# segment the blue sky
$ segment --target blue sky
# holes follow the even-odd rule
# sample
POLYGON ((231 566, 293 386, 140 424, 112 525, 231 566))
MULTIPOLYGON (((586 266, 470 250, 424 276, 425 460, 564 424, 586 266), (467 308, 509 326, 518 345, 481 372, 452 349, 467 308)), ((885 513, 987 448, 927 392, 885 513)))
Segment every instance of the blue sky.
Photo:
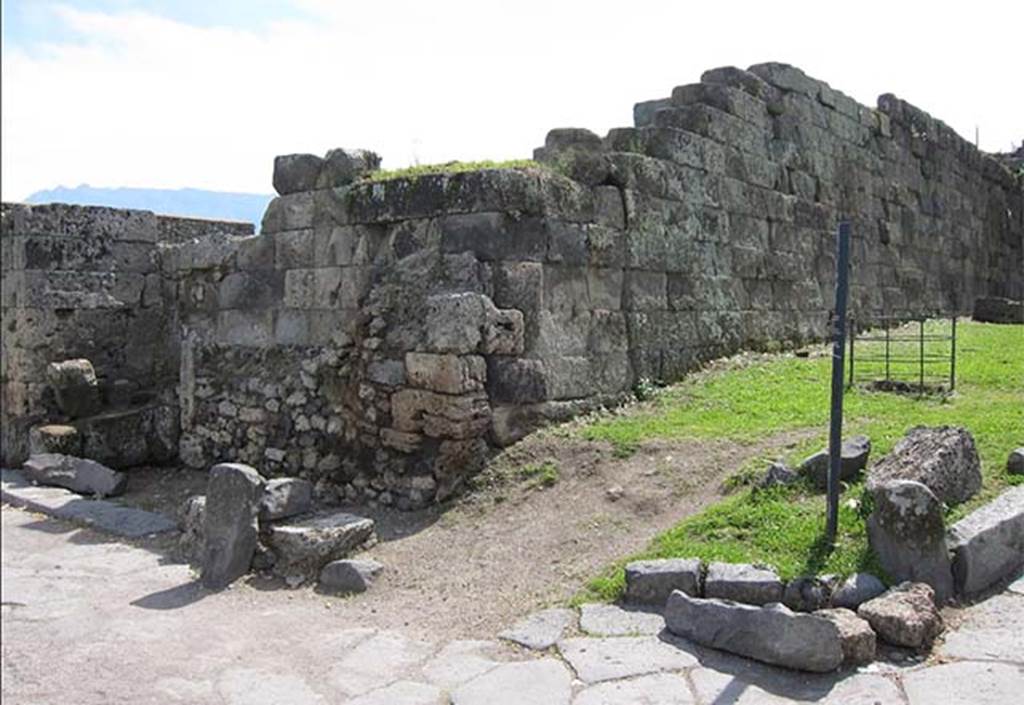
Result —
POLYGON ((793 64, 871 107, 879 94, 892 92, 940 118, 970 140, 978 127, 983 149, 1005 150, 1024 139, 1019 47, 1005 32, 1024 26, 1024 4, 998 0, 907 2, 868 0, 842 4, 811 1, 718 0, 714 4, 639 0, 611 4, 592 0, 263 0, 11 0, 3 3, 1 197, 16 201, 39 189, 81 184, 165 188, 193 187, 236 192, 269 192, 274 155, 295 152, 323 153, 334 147, 371 148, 382 155, 385 168, 446 161, 529 157, 552 127, 579 126, 601 133, 630 123, 634 102, 668 96, 674 86, 695 82, 708 67, 778 61, 793 64))

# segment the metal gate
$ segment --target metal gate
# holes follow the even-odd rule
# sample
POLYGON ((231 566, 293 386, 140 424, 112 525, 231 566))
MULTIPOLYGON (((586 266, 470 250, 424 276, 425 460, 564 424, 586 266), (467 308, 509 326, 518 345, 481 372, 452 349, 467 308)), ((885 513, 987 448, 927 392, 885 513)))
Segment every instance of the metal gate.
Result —
POLYGON ((853 315, 848 326, 849 346, 848 386, 859 384, 886 391, 929 393, 949 393, 955 390, 956 378, 956 316, 888 315, 853 315))

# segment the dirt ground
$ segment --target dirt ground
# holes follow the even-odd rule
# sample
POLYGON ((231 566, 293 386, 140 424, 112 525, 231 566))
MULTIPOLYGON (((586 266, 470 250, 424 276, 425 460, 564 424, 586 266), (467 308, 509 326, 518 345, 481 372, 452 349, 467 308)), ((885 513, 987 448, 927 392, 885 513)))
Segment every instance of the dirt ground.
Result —
MULTIPOLYGON (((649 442, 628 458, 616 457, 609 443, 583 441, 564 426, 538 432, 494 458, 469 491, 445 506, 411 513, 355 506, 347 509, 376 519, 380 542, 363 555, 382 562, 387 568, 371 592, 346 598, 316 593, 315 587, 290 590, 266 576, 251 576, 238 590, 281 590, 291 600, 323 600, 343 621, 380 628, 400 628, 435 639, 474 638, 494 633, 532 610, 568 600, 593 576, 611 563, 646 546, 653 536, 721 497, 723 481, 753 458, 777 455, 807 437, 807 432, 786 433, 749 446, 726 441, 649 442), (546 465, 557 469, 546 486, 522 469, 546 465)), ((121 502, 173 515, 188 496, 205 492, 205 472, 145 467, 132 472, 129 491, 121 502)), ((150 543, 149 548, 170 555, 173 546, 167 541, 150 543)))

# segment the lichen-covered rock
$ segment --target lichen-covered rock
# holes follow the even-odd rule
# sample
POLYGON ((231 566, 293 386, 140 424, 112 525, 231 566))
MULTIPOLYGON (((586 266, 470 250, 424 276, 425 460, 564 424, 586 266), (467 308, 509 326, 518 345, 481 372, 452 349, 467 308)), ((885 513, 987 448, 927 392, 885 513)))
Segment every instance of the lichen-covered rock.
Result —
POLYGON ((54 391, 57 403, 63 413, 72 418, 80 418, 97 413, 101 406, 100 392, 95 371, 91 362, 86 359, 74 359, 50 364, 47 368, 47 379, 54 391))
POLYGON ((943 622, 934 602, 934 591, 927 584, 905 582, 890 589, 882 595, 862 604, 857 611, 858 616, 866 620, 879 637, 893 645, 919 649, 928 645, 942 632, 943 622))
POLYGON ((258 540, 258 514, 259 502, 262 495, 263 479, 254 468, 238 463, 221 463, 211 468, 206 496, 204 524, 204 546, 201 576, 202 585, 212 589, 222 589, 249 571, 258 540))
POLYGON ((867 621, 857 616, 854 611, 842 608, 815 610, 814 615, 827 619, 835 624, 839 631, 844 661, 848 665, 863 665, 873 661, 876 653, 876 637, 875 633, 867 621))
POLYGON ((661 559, 637 561, 626 564, 625 571, 626 588, 624 597, 626 602, 643 605, 663 607, 670 594, 675 590, 679 590, 691 596, 701 596, 701 563, 699 559, 661 559))
POLYGON ((914 427, 895 446, 892 451, 873 466, 868 473, 868 489, 895 480, 908 480, 918 482, 928 487, 940 501, 950 505, 959 504, 971 498, 981 487, 980 461, 973 438, 965 428, 947 426, 934 428, 924 427, 914 427))
POLYGON ((717 598, 757 605, 781 602, 783 593, 783 584, 777 573, 772 569, 753 565, 713 562, 708 565, 704 586, 704 596, 708 598, 717 598))
POLYGON ((368 150, 336 148, 328 151, 323 161, 316 183, 316 188, 334 188, 344 186, 367 176, 379 168, 381 161, 381 157, 375 153, 368 150))
POLYGON ((39 484, 60 486, 82 495, 111 496, 122 494, 127 486, 127 476, 92 460, 54 453, 32 455, 22 468, 29 479, 39 484))

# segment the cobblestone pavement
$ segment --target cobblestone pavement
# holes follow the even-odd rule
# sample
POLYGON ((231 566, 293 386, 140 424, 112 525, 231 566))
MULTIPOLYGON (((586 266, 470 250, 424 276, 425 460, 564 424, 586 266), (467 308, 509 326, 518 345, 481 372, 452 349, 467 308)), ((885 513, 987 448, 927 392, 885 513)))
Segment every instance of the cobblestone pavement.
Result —
POLYGON ((436 643, 420 636, 334 620, 324 602, 303 591, 261 591, 247 587, 214 594, 198 589, 187 566, 166 562, 157 554, 13 508, 3 508, 2 691, 4 704, 212 703, 234 705, 433 705, 444 702, 459 705, 714 705, 806 702, 923 705, 1006 703, 1016 701, 1024 681, 1024 578, 1003 593, 965 611, 964 621, 948 634, 930 662, 882 662, 859 670, 819 676, 776 669, 674 639, 663 632, 660 617, 603 606, 586 607, 555 645, 539 653, 519 648, 497 638, 436 643))

